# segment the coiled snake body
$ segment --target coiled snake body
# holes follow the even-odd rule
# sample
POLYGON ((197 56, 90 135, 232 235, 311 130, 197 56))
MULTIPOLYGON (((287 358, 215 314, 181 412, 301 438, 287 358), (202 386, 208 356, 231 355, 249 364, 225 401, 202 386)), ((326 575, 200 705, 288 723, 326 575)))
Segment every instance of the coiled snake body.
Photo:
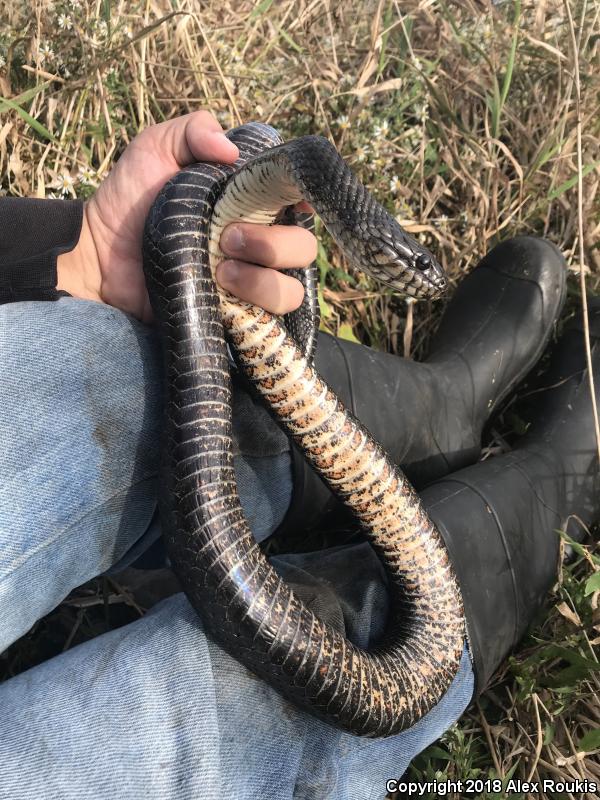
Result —
POLYGON ((186 594, 213 636, 231 653, 293 701, 327 721, 353 733, 372 737, 392 735, 413 724, 441 698, 457 671, 465 633, 461 595, 444 544, 404 476, 356 419, 347 411, 311 366, 316 327, 309 311, 315 302, 314 281, 310 276, 304 310, 291 320, 300 345, 277 316, 241 301, 216 286, 212 273, 223 256, 219 248, 220 231, 233 220, 272 223, 280 211, 304 198, 311 203, 336 241, 355 264, 408 295, 433 298, 446 287, 441 267, 371 197, 330 144, 320 137, 306 137, 284 144, 272 128, 254 122, 230 133, 239 148, 242 160, 234 167, 198 163, 182 170, 162 188, 148 216, 144 233, 144 270, 164 349, 167 394, 160 507, 170 558, 186 594), (331 487, 351 507, 389 574, 390 610, 384 638, 370 651, 361 650, 310 611, 271 567, 252 536, 239 501, 233 467, 229 368, 225 334, 233 345, 238 362, 271 409, 331 487))

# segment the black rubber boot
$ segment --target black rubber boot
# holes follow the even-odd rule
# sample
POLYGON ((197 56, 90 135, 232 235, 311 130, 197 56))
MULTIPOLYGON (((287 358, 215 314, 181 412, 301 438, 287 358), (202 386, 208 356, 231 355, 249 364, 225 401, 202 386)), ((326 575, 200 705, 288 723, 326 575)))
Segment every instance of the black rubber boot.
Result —
MULTIPOLYGON (((519 237, 500 244, 461 282, 446 310, 426 362, 418 363, 323 334, 319 336, 316 354, 316 368, 352 412, 359 418, 418 488, 477 460, 481 450, 480 438, 484 424, 494 410, 537 361, 549 339, 565 297, 566 267, 562 254, 549 242, 531 237, 519 237)), ((313 527, 347 525, 348 514, 294 446, 292 447, 294 486, 291 506, 277 534, 284 537, 297 531, 301 536, 313 527)))
MULTIPOLYGON (((446 541, 461 586, 466 612, 468 633, 475 666, 477 692, 481 692, 500 663, 520 639, 556 579, 560 556, 560 530, 566 530, 570 537, 581 542, 588 526, 600 518, 600 475, 581 321, 577 319, 567 329, 554 349, 550 366, 533 398, 531 428, 513 451, 461 470, 436 483, 420 493, 423 501, 446 541)), ((596 398, 600 406, 600 297, 589 303, 593 369, 596 379, 596 398)))

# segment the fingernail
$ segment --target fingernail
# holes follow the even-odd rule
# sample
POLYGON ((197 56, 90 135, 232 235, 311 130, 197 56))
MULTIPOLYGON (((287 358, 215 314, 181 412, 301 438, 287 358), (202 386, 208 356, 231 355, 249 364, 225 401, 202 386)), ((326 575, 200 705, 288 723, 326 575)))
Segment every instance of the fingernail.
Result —
POLYGON ((243 253, 245 249, 245 238, 242 230, 238 226, 230 225, 223 233, 221 239, 221 246, 229 255, 238 255, 243 253))
POLYGON ((234 284, 238 278, 239 272, 239 265, 234 261, 223 261, 218 268, 218 280, 221 285, 234 284))

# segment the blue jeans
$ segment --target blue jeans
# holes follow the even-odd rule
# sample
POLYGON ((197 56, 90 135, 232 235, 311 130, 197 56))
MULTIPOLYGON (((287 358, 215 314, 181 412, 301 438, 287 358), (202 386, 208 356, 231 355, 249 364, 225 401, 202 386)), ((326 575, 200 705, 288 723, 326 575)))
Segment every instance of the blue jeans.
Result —
MULTIPOLYGON (((0 800, 116 798, 172 799, 253 798, 383 798, 387 779, 401 776, 411 759, 459 719, 473 693, 473 673, 466 648, 456 678, 438 705, 411 729, 385 740, 364 740, 341 732, 296 709, 207 638, 201 622, 183 595, 177 593, 156 605, 142 619, 76 647, 0 685, 0 800)), ((159 351, 153 331, 113 308, 66 297, 54 303, 23 303, 0 306, 0 653, 79 585, 111 568, 129 563, 159 532, 155 517, 161 400, 159 351)), ((379 633, 387 602, 381 566, 366 544, 273 558, 274 565, 326 618, 344 620, 349 637, 363 646, 379 633)), ((243 505, 257 539, 266 538, 283 518, 291 495, 290 457, 282 438, 276 435, 252 453, 252 444, 239 439, 236 470, 243 505)))

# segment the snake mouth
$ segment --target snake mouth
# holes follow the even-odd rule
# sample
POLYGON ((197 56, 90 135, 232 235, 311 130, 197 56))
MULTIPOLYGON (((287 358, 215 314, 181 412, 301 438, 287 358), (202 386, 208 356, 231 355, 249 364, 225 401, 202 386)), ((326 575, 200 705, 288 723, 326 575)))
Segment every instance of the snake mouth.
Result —
POLYGON ((447 290, 448 282, 443 268, 430 252, 421 249, 412 252, 409 260, 410 264, 407 271, 410 276, 406 289, 408 295, 414 294, 408 290, 412 287, 416 287, 417 291, 414 296, 430 299, 437 297, 447 290))
POLYGON ((424 262, 420 255, 399 266, 398 260, 390 260, 384 261, 376 259, 377 263, 365 269, 379 281, 386 284, 397 291, 415 299, 434 299, 446 292, 448 285, 448 281, 444 272, 438 263, 427 255, 427 269, 420 268, 419 261, 424 262))
POLYGON ((426 276, 426 290, 428 293, 428 298, 435 298, 446 292, 448 287, 448 280, 445 274, 441 271, 441 267, 440 270, 436 270, 426 276))
POLYGON ((436 298, 445 292, 448 287, 448 280, 440 264, 429 253, 420 253, 413 262, 408 270, 409 277, 405 289, 406 293, 410 296, 426 299, 432 299, 436 298), (410 290, 414 288, 416 292, 410 290))
POLYGON ((388 232, 381 233, 377 248, 365 248, 368 263, 363 262, 361 266, 376 279, 386 284, 397 291, 415 299, 434 299, 446 291, 448 284, 444 270, 435 257, 407 233, 400 231, 393 236, 388 232))
POLYGON ((424 276, 423 273, 414 272, 402 289, 405 294, 416 299, 434 299, 445 293, 447 286, 447 281, 444 275, 424 276))

